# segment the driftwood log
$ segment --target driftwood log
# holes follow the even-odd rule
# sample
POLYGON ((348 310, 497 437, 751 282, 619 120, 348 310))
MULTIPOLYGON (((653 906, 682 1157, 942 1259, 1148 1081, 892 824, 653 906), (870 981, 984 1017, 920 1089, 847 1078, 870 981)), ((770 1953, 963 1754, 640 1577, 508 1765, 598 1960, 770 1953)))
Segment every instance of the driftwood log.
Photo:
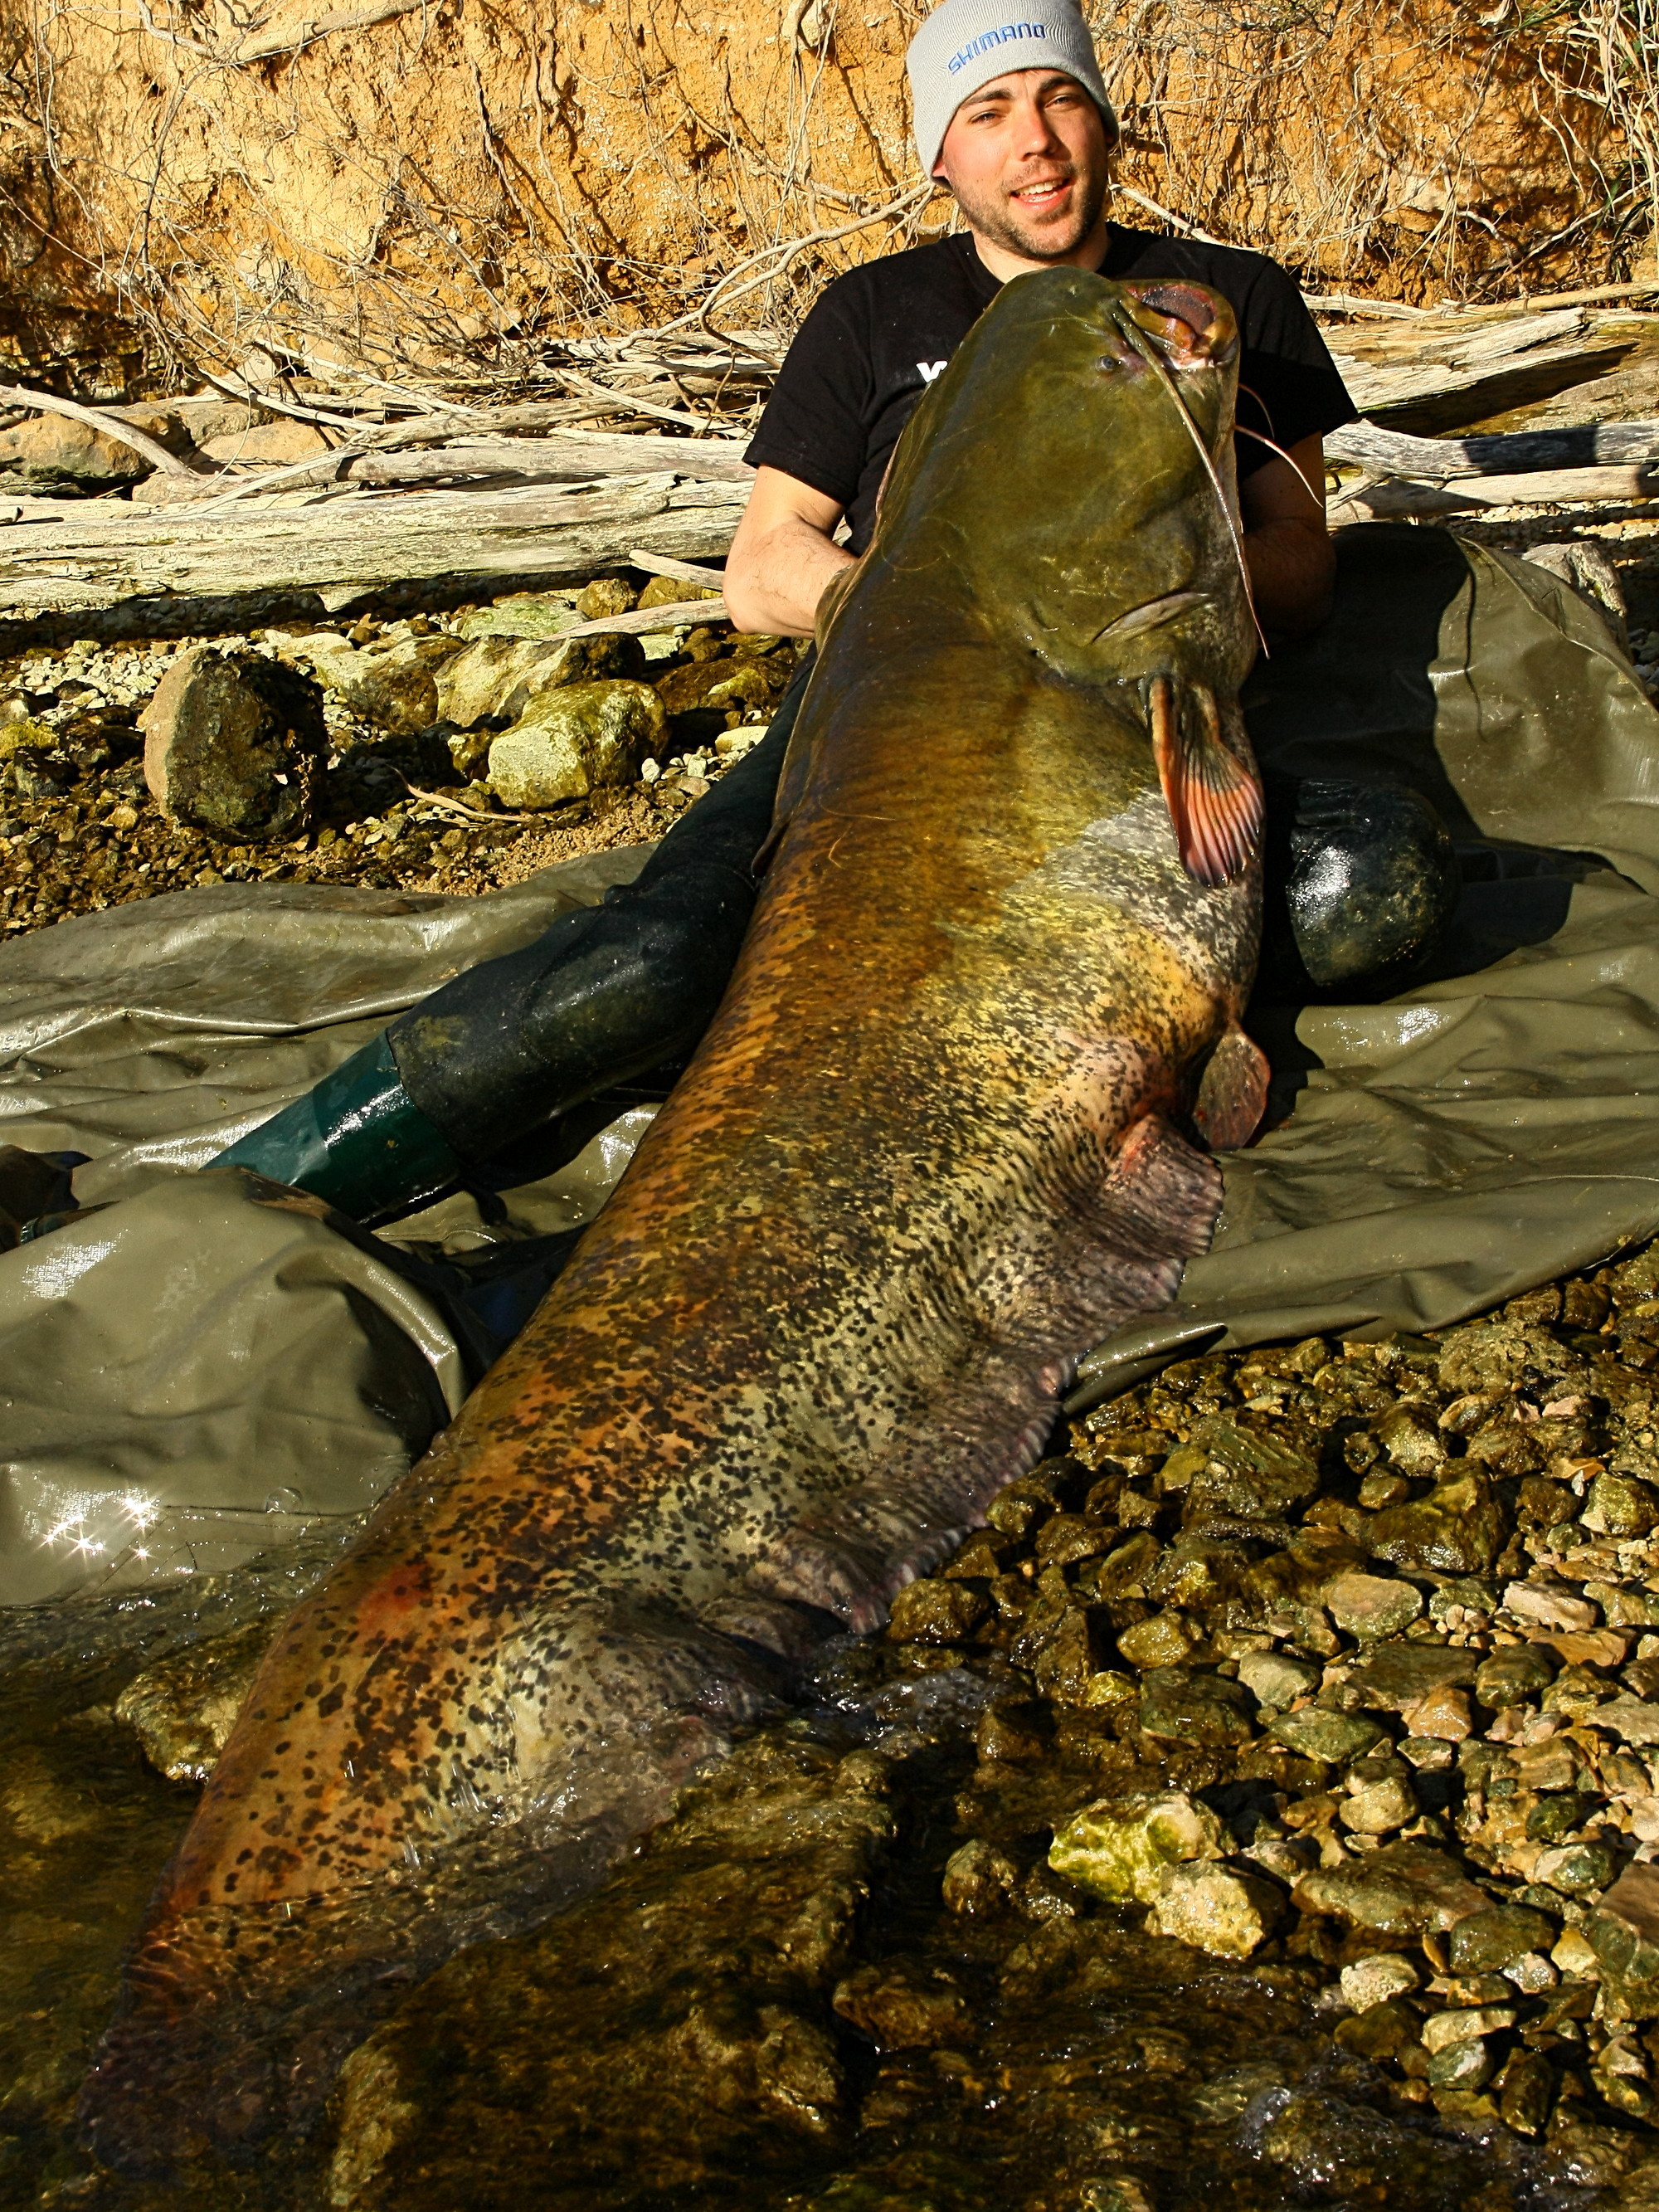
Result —
POLYGON ((64 520, 0 526, 0 653, 70 639, 210 635, 299 620, 340 619, 364 611, 432 610, 490 599, 511 591, 554 588, 627 566, 631 548, 680 561, 724 555, 746 496, 741 483, 686 481, 662 472, 591 490, 429 493, 338 499, 324 507, 231 507, 211 516, 181 508, 137 513, 118 502, 66 502, 64 520))
POLYGON ((1596 322, 1579 308, 1482 323, 1463 317, 1387 326, 1382 334, 1356 342, 1349 332, 1340 333, 1333 356, 1358 411, 1392 429, 1425 435, 1449 430, 1504 410, 1543 399, 1610 369, 1637 342, 1637 329, 1596 322))
POLYGON ((1476 475, 1504 475, 1659 459, 1659 422, 1605 422, 1536 431, 1435 440, 1410 436, 1363 420, 1333 431, 1324 441, 1327 458, 1394 474, 1438 480, 1476 475))
POLYGON ((1466 477, 1449 482, 1426 483, 1390 478, 1364 486, 1331 507, 1332 520, 1337 523, 1363 520, 1451 517, 1518 505, 1546 505, 1588 501, 1626 502, 1659 496, 1659 465, 1634 464, 1571 470, 1535 471, 1501 477, 1466 477))

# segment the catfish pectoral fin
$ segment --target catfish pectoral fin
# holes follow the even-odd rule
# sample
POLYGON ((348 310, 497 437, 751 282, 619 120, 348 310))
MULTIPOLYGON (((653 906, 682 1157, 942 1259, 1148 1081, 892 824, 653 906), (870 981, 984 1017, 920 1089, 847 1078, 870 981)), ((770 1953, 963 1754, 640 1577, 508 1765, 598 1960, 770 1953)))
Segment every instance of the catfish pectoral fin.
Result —
POLYGON ((1226 744, 1216 696, 1207 687, 1194 684, 1178 690, 1170 677, 1161 675, 1151 679, 1149 708, 1155 758, 1183 866, 1195 881, 1218 888, 1243 872, 1258 848, 1265 816, 1262 790, 1257 777, 1226 744))
POLYGON ((1231 1023, 1206 1065, 1194 1110, 1194 1121, 1213 1152, 1242 1147, 1255 1132, 1265 1111, 1271 1071, 1265 1055, 1238 1024, 1231 1023))

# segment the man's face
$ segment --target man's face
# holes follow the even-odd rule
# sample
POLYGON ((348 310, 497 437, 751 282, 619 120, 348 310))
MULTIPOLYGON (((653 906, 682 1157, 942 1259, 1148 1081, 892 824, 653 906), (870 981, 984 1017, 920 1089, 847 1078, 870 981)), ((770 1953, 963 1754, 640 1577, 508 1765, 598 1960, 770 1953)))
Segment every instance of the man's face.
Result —
POLYGON ((957 109, 947 130, 934 173, 949 185, 972 228, 1006 251, 1036 263, 1062 261, 1087 239, 1100 218, 1109 185, 1109 146, 1103 118, 1094 100, 1074 79, 1057 71, 1034 69, 1011 72, 986 84, 957 109))

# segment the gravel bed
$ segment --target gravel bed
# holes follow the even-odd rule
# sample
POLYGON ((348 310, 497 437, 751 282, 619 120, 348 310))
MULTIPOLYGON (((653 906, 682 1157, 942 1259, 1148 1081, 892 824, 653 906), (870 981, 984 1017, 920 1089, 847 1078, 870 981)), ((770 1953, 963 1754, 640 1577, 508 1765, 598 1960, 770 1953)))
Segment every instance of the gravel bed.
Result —
MULTIPOLYGON (((11 934, 158 893, 222 882, 295 881, 475 896, 522 880, 539 869, 583 854, 658 837, 726 767, 710 744, 694 744, 646 765, 640 781, 528 817, 509 817, 482 784, 459 782, 440 732, 393 738, 328 696, 324 706, 331 750, 313 822, 305 836, 276 846, 232 843, 167 820, 145 787, 139 718, 162 677, 198 640, 149 644, 72 646, 61 653, 36 649, 0 664, 0 929, 11 934)), ((661 677, 731 647, 727 624, 664 638, 653 673, 661 677)), ((443 632, 443 622, 420 617, 397 624, 356 623, 339 636, 358 645, 443 632)), ((233 642, 280 657, 289 641, 283 632, 262 632, 233 642)))

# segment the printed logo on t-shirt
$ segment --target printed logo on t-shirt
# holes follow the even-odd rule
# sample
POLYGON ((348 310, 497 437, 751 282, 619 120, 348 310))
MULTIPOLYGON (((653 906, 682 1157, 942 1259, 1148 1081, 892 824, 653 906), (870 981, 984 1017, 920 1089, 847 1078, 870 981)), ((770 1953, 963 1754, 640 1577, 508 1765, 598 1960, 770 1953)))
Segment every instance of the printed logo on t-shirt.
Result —
POLYGON ((932 362, 918 362, 916 367, 925 384, 930 384, 941 375, 948 364, 945 359, 932 362))
POLYGON ((947 66, 949 72, 954 74, 982 52, 994 46, 1010 41, 1046 38, 1046 26, 1030 21, 1009 24, 987 32, 975 38, 949 60, 947 66))

